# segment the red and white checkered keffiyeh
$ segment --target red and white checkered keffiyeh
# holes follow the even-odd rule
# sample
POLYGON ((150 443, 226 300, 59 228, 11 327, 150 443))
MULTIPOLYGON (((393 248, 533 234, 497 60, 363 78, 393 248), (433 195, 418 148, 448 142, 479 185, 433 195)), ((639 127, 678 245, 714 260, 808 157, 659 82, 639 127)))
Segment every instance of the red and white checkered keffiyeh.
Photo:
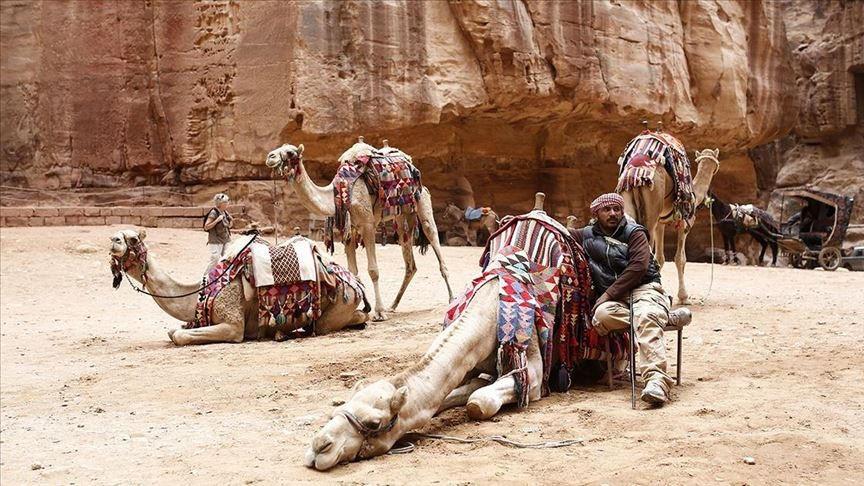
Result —
POLYGON ((592 215, 596 216, 597 212, 602 208, 608 205, 614 204, 618 204, 623 210, 624 202, 623 197, 616 193, 607 193, 599 196, 590 204, 590 208, 592 215))

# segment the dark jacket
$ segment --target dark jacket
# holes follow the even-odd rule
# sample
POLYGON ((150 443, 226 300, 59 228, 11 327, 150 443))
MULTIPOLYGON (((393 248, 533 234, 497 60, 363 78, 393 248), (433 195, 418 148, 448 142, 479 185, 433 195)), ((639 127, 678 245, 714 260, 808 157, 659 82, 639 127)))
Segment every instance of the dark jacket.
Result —
POLYGON ((659 268, 650 248, 647 229, 625 217, 611 236, 607 236, 597 224, 587 226, 579 230, 571 230, 571 234, 581 243, 589 259, 589 264, 597 297, 605 292, 611 300, 624 302, 632 289, 652 282, 661 283, 659 268))

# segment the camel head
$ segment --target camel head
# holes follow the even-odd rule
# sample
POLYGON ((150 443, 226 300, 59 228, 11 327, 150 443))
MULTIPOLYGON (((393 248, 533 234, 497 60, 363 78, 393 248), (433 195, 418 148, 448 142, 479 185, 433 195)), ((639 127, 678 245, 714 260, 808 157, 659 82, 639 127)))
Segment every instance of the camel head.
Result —
POLYGON ((303 143, 296 147, 290 144, 285 144, 268 153, 265 163, 270 168, 289 181, 294 181, 299 173, 300 165, 304 148, 303 143))
POLYGON ((142 228, 138 230, 127 229, 118 231, 111 238, 111 245, 110 252, 113 280, 112 285, 116 290, 122 281, 122 273, 127 272, 133 268, 140 272, 142 276, 146 278, 147 249, 143 241, 146 237, 146 230, 142 228))
MULTIPOLYGON (((392 430, 398 419, 398 415, 406 402, 408 388, 404 386, 397 388, 391 381, 381 380, 359 389, 347 403, 335 409, 330 420, 314 437, 305 457, 305 466, 323 471, 327 470, 339 464, 381 455, 389 451, 400 435, 397 431, 392 430)), ((355 389, 363 385, 358 384, 355 389)))
POLYGON ((458 223, 460 221, 464 218, 464 211, 452 203, 448 203, 444 210, 442 215, 442 219, 452 224, 458 223))
POLYGON ((716 174, 720 167, 719 156, 719 149, 706 149, 701 151, 697 150, 695 153, 695 161, 701 173, 702 165, 706 163, 714 165, 711 169, 712 178, 714 174, 716 174))

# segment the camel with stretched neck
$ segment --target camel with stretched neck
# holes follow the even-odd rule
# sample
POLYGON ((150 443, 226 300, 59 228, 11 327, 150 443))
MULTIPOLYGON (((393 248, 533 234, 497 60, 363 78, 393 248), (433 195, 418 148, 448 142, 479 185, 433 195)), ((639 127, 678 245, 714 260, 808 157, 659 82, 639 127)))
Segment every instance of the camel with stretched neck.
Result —
MULTIPOLYGON (((163 296, 177 296, 189 294, 179 298, 152 297, 157 305, 172 317, 184 322, 190 322, 195 319, 197 300, 201 282, 179 283, 163 269, 151 252, 147 252, 145 269, 135 257, 133 249, 145 246, 146 230, 120 230, 111 237, 111 256, 119 261, 120 265, 129 276, 139 282, 148 293, 163 296)), ((256 290, 241 276, 234 280, 219 293, 213 305, 212 318, 213 325, 194 329, 173 329, 168 332, 171 341, 177 346, 223 342, 239 343, 244 340, 260 337, 258 322, 258 302, 256 290)), ((327 292, 321 292, 321 315, 314 327, 315 334, 327 334, 349 326, 362 324, 367 321, 369 315, 357 309, 364 296, 357 295, 349 288, 351 297, 347 303, 342 300, 342 292, 333 300, 326 296, 327 292)), ((245 238, 232 243, 229 252, 241 249, 238 245, 245 244, 245 238)), ((122 283, 115 278, 115 287, 122 283)))
MULTIPOLYGON (((625 213, 647 229, 653 243, 654 253, 661 268, 665 262, 664 247, 665 225, 676 222, 669 215, 673 215, 673 205, 674 181, 666 170, 660 169, 654 171, 653 186, 648 185, 622 192, 625 213)), ((720 166, 718 149, 706 149, 695 152, 696 158, 697 172, 693 179, 693 188, 695 195, 695 208, 704 202, 712 180, 720 166)), ((688 234, 695 220, 695 215, 693 220, 681 223, 677 229, 677 246, 675 258, 678 276, 678 299, 681 304, 687 303, 689 296, 685 286, 684 274, 686 259, 685 245, 688 234)))
MULTIPOLYGON (((305 465, 320 470, 327 470, 339 464, 385 454, 404 434, 425 426, 440 411, 464 405, 471 420, 479 420, 491 418, 506 404, 516 403, 515 377, 508 373, 491 383, 480 377, 483 373, 494 377, 497 373, 499 286, 495 279, 480 287, 459 317, 438 335, 419 362, 394 377, 378 381, 366 386, 357 384, 353 398, 334 410, 331 420, 314 436, 305 456, 305 465)), ((537 339, 532 340, 527 350, 528 394, 529 401, 539 400, 542 395, 543 364, 537 339)), ((534 210, 542 210, 543 196, 539 193, 534 210)))
POLYGON ((477 246, 477 236, 478 232, 481 228, 485 228, 491 236, 500 227, 497 214, 490 209, 482 215, 479 220, 471 221, 467 221, 464 211, 450 202, 445 208, 443 215, 445 222, 449 222, 453 225, 459 225, 462 229, 470 246, 477 246))
MULTIPOLYGON (((374 288, 375 299, 373 320, 387 320, 387 315, 383 307, 379 284, 379 274, 375 242, 376 229, 380 223, 395 219, 405 267, 405 272, 401 286, 388 312, 394 311, 400 302, 404 293, 417 270, 413 252, 413 237, 417 221, 420 221, 421 230, 431 244, 439 263, 439 269, 447 288, 449 299, 453 298, 447 267, 443 259, 432 209, 431 196, 427 188, 423 187, 417 203, 416 219, 414 213, 404 213, 382 218, 382 209, 369 193, 364 183, 357 183, 352 187, 349 215, 351 232, 359 235, 366 246, 368 272, 374 288)), ((332 182, 326 186, 318 186, 311 180, 302 161, 303 145, 296 147, 288 143, 268 153, 266 161, 267 166, 284 174, 287 182, 294 190, 303 206, 314 215, 321 217, 333 217, 336 212, 332 182)), ((358 276, 356 253, 358 238, 351 238, 344 244, 349 270, 358 276)), ((364 144, 361 136, 360 142, 348 151, 372 147, 364 144)))

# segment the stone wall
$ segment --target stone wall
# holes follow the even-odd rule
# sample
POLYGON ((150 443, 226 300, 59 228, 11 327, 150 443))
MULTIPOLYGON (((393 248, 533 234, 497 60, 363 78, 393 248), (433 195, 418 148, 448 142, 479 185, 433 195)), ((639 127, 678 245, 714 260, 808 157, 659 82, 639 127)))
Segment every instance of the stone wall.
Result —
MULTIPOLYGON (((202 229, 203 218, 212 207, 109 207, 64 206, 60 207, 40 206, 38 207, 0 207, 0 226, 6 227, 15 226, 59 226, 70 225, 81 226, 121 224, 156 227, 202 229)), ((245 206, 229 206, 228 210, 237 221, 245 220, 245 206)))

